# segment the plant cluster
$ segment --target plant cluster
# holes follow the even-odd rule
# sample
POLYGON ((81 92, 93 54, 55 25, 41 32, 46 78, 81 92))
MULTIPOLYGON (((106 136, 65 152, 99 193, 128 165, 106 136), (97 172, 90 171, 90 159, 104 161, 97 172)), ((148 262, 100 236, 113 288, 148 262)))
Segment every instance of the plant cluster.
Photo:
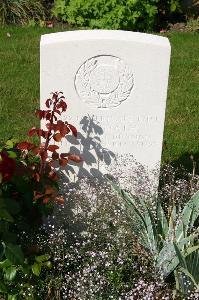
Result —
POLYGON ((34 235, 35 231, 42 225, 44 217, 51 213, 55 202, 63 203, 64 199, 59 193, 58 188, 58 175, 54 168, 57 162, 61 167, 65 167, 69 160, 77 162, 81 160, 79 156, 68 153, 58 153, 59 146, 54 142, 58 143, 70 132, 76 137, 77 131, 73 125, 58 119, 67 109, 67 105, 64 97, 62 93, 54 92, 52 97, 46 100, 47 110, 37 110, 36 115, 41 119, 46 120, 46 130, 34 127, 29 130, 29 137, 36 135, 44 140, 38 145, 28 141, 17 142, 13 139, 9 140, 2 147, 0 153, 0 293, 9 300, 22 299, 37 299, 35 291, 32 287, 34 282, 38 282, 40 274, 45 274, 45 269, 51 269, 50 255, 42 252, 36 244, 23 243, 20 239, 21 235, 25 232, 29 232, 30 235, 34 235))
POLYGON ((179 297, 190 299, 197 299, 198 295, 199 281, 198 273, 199 251, 198 237, 199 201, 198 182, 198 177, 194 174, 186 174, 187 179, 176 179, 175 170, 171 167, 165 167, 164 174, 162 171, 162 185, 158 197, 153 198, 149 197, 137 196, 131 192, 119 188, 117 184, 112 183, 113 187, 119 194, 125 202, 131 221, 132 231, 138 238, 139 243, 145 250, 150 252, 156 272, 165 280, 172 280, 173 275, 176 283, 175 292, 179 297))
MULTIPOLYGON (((62 189, 66 190, 67 198, 63 206, 54 211, 54 215, 50 216, 38 235, 34 237, 23 235, 22 239, 27 241, 36 239, 36 242, 44 252, 50 253, 53 263, 53 267, 50 272, 50 279, 46 283, 50 292, 49 299, 75 299, 79 300, 108 299, 131 299, 132 293, 142 299, 146 297, 158 295, 171 295, 171 290, 162 280, 158 280, 158 274, 150 271, 155 270, 152 264, 152 260, 148 258, 148 254, 139 244, 131 230, 129 220, 124 205, 111 189, 110 185, 96 181, 89 181, 82 178, 78 183, 67 186, 63 184, 62 189)), ((40 291, 40 297, 45 299, 45 291, 40 291)))
POLYGON ((118 29, 144 31, 151 31, 161 24, 162 20, 166 18, 168 20, 169 16, 180 9, 179 0, 169 0, 165 1, 159 0, 142 1, 138 0, 110 0, 106 1, 102 0, 55 0, 53 9, 52 10, 52 15, 62 21, 75 26, 82 26, 91 28, 108 29, 118 29))
MULTIPOLYGON (((144 198, 129 198, 129 194, 124 191, 118 190, 122 198, 118 197, 110 185, 105 182, 82 179, 75 183, 66 184, 62 175, 60 183, 61 188, 67 196, 63 206, 55 208, 53 215, 49 216, 47 221, 36 236, 31 236, 26 233, 21 236, 25 243, 36 244, 44 251, 50 254, 53 266, 45 283, 48 288, 50 299, 74 299, 80 300, 91 299, 116 299, 120 300, 141 299, 173 299, 173 289, 176 294, 175 299, 198 299, 197 291, 198 279, 197 269, 198 259, 197 225, 198 205, 198 193, 194 194, 198 187, 198 177, 191 177, 191 181, 167 179, 174 176, 168 167, 164 176, 167 180, 162 188, 164 196, 160 193, 158 200, 147 198, 150 193, 144 194, 144 198)), ((33 286, 44 300, 47 291, 38 286, 33 286)), ((140 191, 147 189, 145 180, 141 183, 140 191)))
POLYGON ((45 10, 41 0, 3 0, 1 1, 0 2, 0 24, 19 24, 24 25, 30 23, 28 22, 43 20, 45 19, 45 10))

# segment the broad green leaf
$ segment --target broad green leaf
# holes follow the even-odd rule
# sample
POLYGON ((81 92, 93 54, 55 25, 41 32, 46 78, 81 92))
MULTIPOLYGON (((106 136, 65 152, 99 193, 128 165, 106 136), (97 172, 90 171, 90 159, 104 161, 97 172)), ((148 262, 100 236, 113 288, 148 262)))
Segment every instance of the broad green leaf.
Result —
POLYGON ((175 2, 172 2, 170 8, 171 12, 175 12, 177 8, 177 6, 175 2))
POLYGON ((50 259, 50 255, 48 254, 43 254, 45 255, 37 256, 36 255, 35 260, 40 263, 43 262, 44 262, 50 259))
POLYGON ((47 261, 43 263, 44 264, 41 264, 49 269, 53 268, 52 267, 52 263, 49 261, 47 261))
POLYGON ((12 140, 8 140, 5 144, 5 148, 8 149, 12 149, 14 145, 12 140))
POLYGON ((7 151, 9 157, 14 159, 17 158, 17 154, 13 151, 7 151))
POLYGON ((30 266, 31 268, 31 266, 27 264, 25 264, 21 266, 21 270, 22 270, 24 274, 29 275, 31 270, 30 266))
POLYGON ((0 262, 0 268, 6 268, 12 265, 12 263, 7 259, 5 260, 0 262))
POLYGON ((10 281, 12 281, 16 276, 17 272, 17 268, 13 266, 6 268, 5 271, 5 278, 10 281))
POLYGON ((17 295, 8 295, 8 300, 17 300, 17 295))
POLYGON ((20 265, 23 264, 24 259, 24 255, 21 249, 18 245, 10 244, 6 244, 5 250, 5 254, 6 258, 12 262, 12 263, 16 265, 20 265))
POLYGON ((34 275, 39 276, 41 272, 41 264, 36 262, 32 265, 32 270, 33 274, 36 274, 34 275))

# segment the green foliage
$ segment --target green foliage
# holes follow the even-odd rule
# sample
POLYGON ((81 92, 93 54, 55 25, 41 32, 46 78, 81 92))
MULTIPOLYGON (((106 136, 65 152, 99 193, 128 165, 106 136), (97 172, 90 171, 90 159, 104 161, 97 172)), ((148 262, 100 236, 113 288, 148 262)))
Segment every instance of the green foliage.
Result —
POLYGON ((28 24, 30 20, 37 20, 44 19, 45 17, 45 13, 44 8, 40 0, 3 0, 1 1, 0 2, 0 24, 28 24))
POLYGON ((189 19, 187 22, 185 29, 185 31, 190 32, 199 32, 199 17, 195 19, 189 19))
POLYGON ((175 271, 180 263, 182 266, 180 271, 189 274, 191 279, 191 273, 188 273, 188 269, 185 258, 199 250, 199 244, 195 245, 194 239, 198 237, 198 233, 194 231, 194 225, 199 215, 199 191, 194 195, 191 198, 185 206, 182 213, 177 213, 177 209, 174 204, 169 218, 166 215, 161 205, 160 201, 156 200, 156 207, 155 211, 151 211, 149 198, 148 201, 131 196, 123 190, 119 188, 114 184, 111 184, 123 198, 129 210, 132 217, 132 229, 137 236, 140 243, 144 248, 150 252, 154 260, 155 267, 164 277, 168 277, 173 271, 175 271))
POLYGON ((197 290, 199 287, 199 271, 198 273, 199 267, 199 245, 190 247, 190 253, 188 256, 186 250, 186 255, 182 253, 176 244, 177 243, 174 243, 174 247, 176 252, 176 254, 179 260, 179 264, 177 269, 175 272, 176 288, 180 294, 184 295, 188 295, 189 290, 196 288, 197 290))
POLYGON ((101 0, 56 0, 52 11, 52 15, 63 21, 76 26, 82 26, 91 28, 108 29, 140 30, 141 31, 152 30, 157 24, 158 15, 161 11, 165 11, 165 6, 168 11, 172 13, 178 9, 178 0, 167 0, 162 6, 162 1, 158 0, 107 0, 109 1, 101 0))
MULTIPOLYGON (((52 97, 46 100, 46 104, 47 110, 36 110, 36 114, 40 119, 45 119, 48 125, 46 130, 34 127, 31 128, 28 133, 29 137, 36 136, 43 137, 44 143, 36 144, 26 141, 18 142, 14 139, 10 139, 0 147, 0 283, 0 292, 7 299, 24 299, 23 291, 32 283, 36 281, 37 286, 41 281, 41 272, 45 269, 51 269, 50 255, 40 253, 41 251, 38 246, 33 244, 29 240, 27 245, 21 238, 21 234, 30 234, 30 239, 37 233, 43 222, 43 217, 50 214, 52 210, 54 202, 63 203, 64 199, 58 193, 58 175, 53 166, 56 161, 64 168, 70 159, 75 162, 81 161, 80 156, 69 153, 60 154, 56 151, 60 147, 51 142, 51 137, 54 141, 59 142, 70 132, 77 137, 77 129, 71 124, 58 120, 62 113, 66 111, 67 107, 63 93, 54 92, 52 97)), ((35 299, 36 291, 32 291, 32 295, 28 292, 31 296, 25 299, 35 299)))

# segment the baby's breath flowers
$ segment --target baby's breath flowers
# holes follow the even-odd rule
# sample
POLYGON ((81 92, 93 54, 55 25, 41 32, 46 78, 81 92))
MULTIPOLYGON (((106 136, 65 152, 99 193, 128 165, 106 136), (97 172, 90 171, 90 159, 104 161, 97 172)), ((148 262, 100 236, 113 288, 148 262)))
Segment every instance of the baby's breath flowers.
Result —
MULTIPOLYGON (((50 275, 46 280, 46 290, 38 289, 41 299, 45 299, 44 295, 49 294, 49 299, 102 300, 110 299, 117 300, 132 300, 136 299, 157 300, 161 299, 170 300, 172 296, 174 285, 170 285, 164 281, 154 268, 153 259, 149 254, 138 242, 137 237, 133 235, 131 228, 131 220, 123 202, 113 191, 109 183, 96 180, 82 179, 75 183, 65 183, 63 176, 60 188, 65 196, 65 204, 56 206, 53 216, 48 217, 40 231, 35 237, 31 237, 38 247, 51 254, 53 265, 50 275)), ((185 191, 187 196, 197 188, 197 178, 195 178, 191 190, 189 181, 173 180, 171 185, 166 179, 159 194, 165 204, 174 192, 178 204, 184 201, 185 191)), ((131 191, 131 183, 135 182, 138 190, 147 196, 153 192, 148 180, 138 181, 130 171, 128 181, 121 171, 122 162, 118 163, 119 170, 112 173, 116 182, 120 182, 127 190, 131 191)), ((196 299, 197 291, 191 291, 187 299, 196 299)), ((25 232, 23 240, 27 242, 30 237, 25 238, 25 232)), ((152 210, 155 204, 151 202, 152 210)))

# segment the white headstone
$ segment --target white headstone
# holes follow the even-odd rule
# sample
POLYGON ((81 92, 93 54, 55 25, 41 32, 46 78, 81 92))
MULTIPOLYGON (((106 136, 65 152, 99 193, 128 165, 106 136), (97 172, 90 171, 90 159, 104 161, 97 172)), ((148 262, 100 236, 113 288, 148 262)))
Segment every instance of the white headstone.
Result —
POLYGON ((105 171, 107 165, 111 164, 115 155, 133 155, 137 162, 149 169, 159 168, 161 156, 169 70, 170 54, 170 45, 167 38, 149 34, 107 30, 81 30, 56 33, 43 35, 41 39, 41 82, 41 107, 44 108, 45 99, 49 97, 50 92, 62 91, 67 99, 68 107, 66 119, 78 128, 78 140, 68 138, 73 144, 67 142, 62 144, 62 152, 70 150, 81 154, 84 161, 76 170, 80 176, 89 173, 96 176, 105 171))

